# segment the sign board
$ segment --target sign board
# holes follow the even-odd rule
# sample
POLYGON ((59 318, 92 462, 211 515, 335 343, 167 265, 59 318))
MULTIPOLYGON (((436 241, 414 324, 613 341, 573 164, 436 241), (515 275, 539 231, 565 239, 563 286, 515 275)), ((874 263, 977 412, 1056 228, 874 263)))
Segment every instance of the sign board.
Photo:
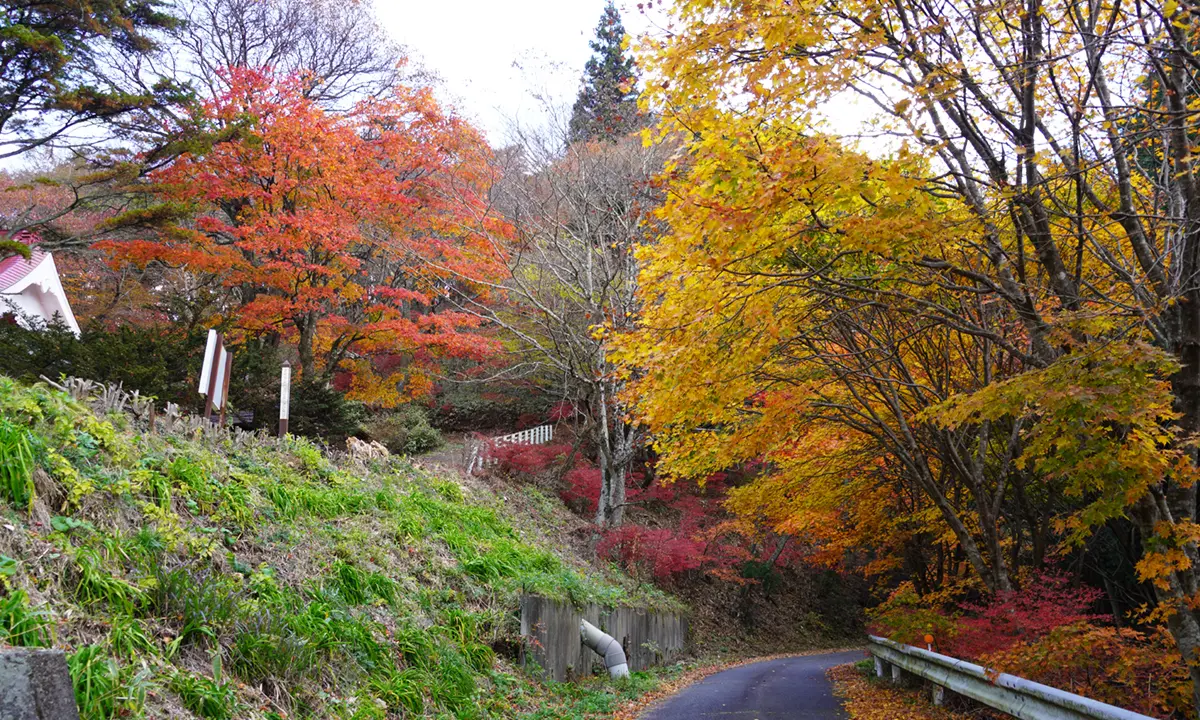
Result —
POLYGON ((212 399, 213 407, 220 409, 224 407, 225 377, 227 366, 227 352, 223 346, 220 349, 214 370, 216 374, 216 379, 213 398, 212 399))
POLYGON ((216 330, 210 329, 208 334, 199 383, 199 394, 204 395, 208 393, 210 382, 210 375, 213 369, 214 359, 218 346, 218 334, 216 330))

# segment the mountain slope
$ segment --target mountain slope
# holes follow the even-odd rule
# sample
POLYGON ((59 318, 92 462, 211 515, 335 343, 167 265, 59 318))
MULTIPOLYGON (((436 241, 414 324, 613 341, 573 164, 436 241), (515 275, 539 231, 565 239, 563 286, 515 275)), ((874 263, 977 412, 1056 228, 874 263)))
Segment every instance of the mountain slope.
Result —
MULTIPOLYGON (((173 431, 149 432, 144 418, 116 411, 99 417, 92 408, 47 385, 26 386, 0 376, 0 496, 6 519, 0 525, 0 638, 10 644, 67 648, 83 717, 324 718, 458 717, 557 717, 605 710, 619 694, 628 695, 650 681, 640 677, 630 687, 545 688, 513 666, 519 649, 517 599, 523 591, 574 600, 676 607, 675 601, 612 570, 599 571, 565 549, 538 540, 555 517, 530 517, 529 508, 562 509, 532 488, 522 489, 520 517, 509 517, 506 502, 484 487, 469 488, 397 458, 368 463, 333 457, 305 440, 211 430, 175 421, 173 431)), ((102 391, 91 404, 122 406, 102 391)))

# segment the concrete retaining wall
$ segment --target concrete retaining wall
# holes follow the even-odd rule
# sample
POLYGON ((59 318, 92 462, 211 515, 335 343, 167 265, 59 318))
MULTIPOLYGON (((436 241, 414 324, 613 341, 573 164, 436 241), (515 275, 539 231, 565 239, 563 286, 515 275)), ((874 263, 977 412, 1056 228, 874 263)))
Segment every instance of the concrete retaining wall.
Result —
POLYGON ((527 595, 521 598, 521 634, 527 639, 526 664, 534 663, 555 680, 559 681, 604 670, 600 657, 582 645, 579 630, 580 619, 586 619, 618 640, 625 651, 630 669, 634 671, 672 662, 685 650, 688 630, 687 619, 679 615, 625 607, 610 609, 591 604, 581 608, 536 596, 527 595))

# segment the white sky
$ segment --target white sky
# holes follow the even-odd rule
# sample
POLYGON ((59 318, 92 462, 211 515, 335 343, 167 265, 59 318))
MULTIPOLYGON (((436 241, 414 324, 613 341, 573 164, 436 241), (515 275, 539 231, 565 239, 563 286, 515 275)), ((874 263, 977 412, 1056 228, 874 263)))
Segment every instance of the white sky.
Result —
MULTIPOLYGON (((373 3, 379 20, 396 41, 406 46, 414 65, 437 76, 438 95, 483 130, 494 147, 505 145, 513 122, 535 127, 547 122, 549 106, 568 113, 578 90, 585 63, 592 53, 590 46, 606 0, 364 0, 373 3)), ((660 30, 666 21, 662 0, 615 0, 626 31, 635 37, 660 30), (647 7, 645 14, 636 7, 639 1, 647 7)), ((830 104, 829 113, 844 124, 862 117, 853 104, 844 99, 830 104)), ((0 161, 0 169, 16 170, 50 161, 31 155, 0 161)))
MULTIPOLYGON (((406 45, 414 62, 441 77, 440 93, 485 132, 493 145, 503 145, 511 120, 535 126, 546 121, 545 103, 539 96, 567 109, 573 103, 585 64, 591 53, 589 46, 606 0, 374 0, 380 21, 399 43, 406 45)), ((650 28, 649 20, 636 9, 636 0, 616 0, 627 33, 635 36, 650 28)))

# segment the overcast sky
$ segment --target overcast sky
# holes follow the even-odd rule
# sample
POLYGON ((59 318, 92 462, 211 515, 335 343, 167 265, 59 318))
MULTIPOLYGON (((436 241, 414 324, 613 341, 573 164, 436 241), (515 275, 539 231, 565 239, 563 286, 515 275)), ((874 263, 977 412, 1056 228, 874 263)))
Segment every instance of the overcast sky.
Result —
MULTIPOLYGON (((544 120, 543 103, 535 97, 539 94, 567 107, 573 103, 584 65, 591 54, 589 46, 606 0, 375 0, 378 16, 397 41, 407 46, 415 61, 441 78, 440 93, 485 131, 493 144, 503 144, 510 119, 517 119, 524 124, 539 124, 544 120)), ((636 1, 617 0, 626 31, 635 36, 651 27, 649 20, 636 9, 636 1)))

